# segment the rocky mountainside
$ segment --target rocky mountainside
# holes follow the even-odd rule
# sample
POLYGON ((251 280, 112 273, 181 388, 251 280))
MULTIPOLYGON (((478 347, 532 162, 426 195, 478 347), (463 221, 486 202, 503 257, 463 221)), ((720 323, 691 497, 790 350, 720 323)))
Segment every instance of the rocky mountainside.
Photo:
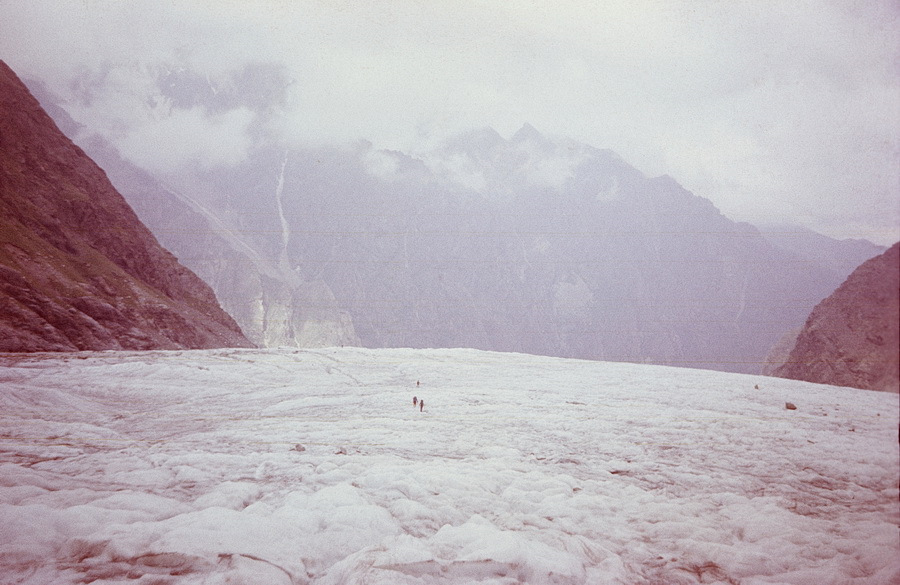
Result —
POLYGON ((61 132, 10 68, 0 60, 0 290, 0 351, 52 351, 105 349, 204 348, 251 345, 230 316, 220 308, 210 288, 161 247, 96 164, 61 132))
POLYGON ((900 393, 900 242, 883 254, 865 262, 856 269, 840 287, 816 306, 807 320, 786 363, 775 371, 776 376, 821 383, 900 393))
POLYGON ((359 344, 350 315, 341 310, 328 286, 321 280, 304 278, 301 273, 254 249, 240 233, 192 198, 167 187, 148 173, 126 160, 102 137, 93 135, 82 139, 83 148, 109 173, 110 179, 131 205, 141 220, 176 257, 212 287, 225 310, 229 312, 250 340, 262 347, 294 346, 299 347, 315 347, 359 344))
POLYGON ((84 149, 106 172, 112 183, 165 248, 212 287, 223 308, 234 318, 249 340, 261 347, 315 347, 360 344, 349 313, 340 309, 331 290, 321 279, 306 279, 300 272, 258 252, 240 232, 191 196, 163 184, 159 179, 125 159, 109 141, 76 123, 59 104, 59 100, 38 80, 25 80, 29 87, 58 125, 84 149))
MULTIPOLYGON (((760 230, 764 238, 776 246, 830 272, 835 281, 841 282, 863 262, 884 252, 885 248, 864 240, 836 240, 795 225, 761 225, 760 230)), ((776 376, 775 371, 787 361, 803 326, 799 326, 785 332, 770 350, 760 371, 763 375, 776 376)))

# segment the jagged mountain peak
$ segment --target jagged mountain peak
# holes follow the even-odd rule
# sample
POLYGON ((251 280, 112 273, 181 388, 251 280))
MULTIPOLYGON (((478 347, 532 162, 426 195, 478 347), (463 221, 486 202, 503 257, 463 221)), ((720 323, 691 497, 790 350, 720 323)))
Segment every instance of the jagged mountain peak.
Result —
POLYGON ((507 141, 494 129, 489 126, 476 129, 468 130, 451 136, 445 139, 439 149, 440 154, 450 155, 459 154, 464 154, 474 159, 481 159, 490 157, 491 153, 507 145, 507 141))
POLYGON ((510 142, 516 144, 531 143, 542 146, 549 147, 554 146, 553 142, 540 133, 536 128, 527 122, 511 137, 510 142))

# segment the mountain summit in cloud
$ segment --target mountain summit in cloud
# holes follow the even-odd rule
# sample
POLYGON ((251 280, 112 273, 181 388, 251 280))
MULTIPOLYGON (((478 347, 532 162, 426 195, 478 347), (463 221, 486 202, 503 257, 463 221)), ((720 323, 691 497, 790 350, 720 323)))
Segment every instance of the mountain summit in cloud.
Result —
POLYGON ((510 141, 514 143, 525 143, 529 142, 535 145, 552 148, 553 144, 550 140, 546 139, 535 127, 528 123, 526 123, 511 137, 510 141))
MULTIPOLYGON (((487 128, 453 137, 429 152, 414 155, 378 149, 364 142, 353 148, 290 149, 273 143, 256 148, 246 162, 228 166, 187 168, 166 177, 167 184, 205 204, 205 212, 256 256, 302 289, 297 306, 283 300, 268 306, 267 277, 250 287, 239 286, 247 269, 227 268, 231 252, 217 259, 209 255, 220 247, 171 222, 164 211, 142 207, 165 242, 200 273, 209 274, 214 287, 246 331, 253 331, 258 343, 301 345, 315 339, 377 347, 465 347, 595 359, 657 363, 756 372, 772 344, 787 330, 799 326, 813 305, 844 278, 768 243, 753 227, 728 220, 707 200, 690 193, 669 177, 648 178, 613 153, 567 139, 549 139, 527 125, 516 140, 487 128), (320 331, 302 342, 299 331, 320 331)), ((121 176, 112 158, 111 175, 121 176)))
POLYGON ((375 2, 68 2, 32 0, 0 2, 0 53, 25 77, 41 79, 66 100, 73 118, 111 142, 128 160, 154 172, 243 162, 267 132, 290 148, 348 144, 364 138, 381 148, 415 152, 425 138, 489 126, 516 140, 534 132, 513 133, 526 121, 546 137, 570 136, 581 142, 609 147, 650 176, 669 174, 690 191, 709 199, 729 217, 745 222, 793 222, 837 238, 865 238, 887 246, 900 236, 897 151, 900 140, 897 9, 893 1, 733 3, 724 11, 719 3, 669 0, 663 8, 652 2, 375 2))
POLYGON ((728 220, 711 202, 688 191, 670 176, 647 177, 615 153, 566 138, 550 138, 528 123, 508 139, 490 127, 461 133, 416 153, 380 149, 365 141, 350 147, 294 148, 262 133, 246 160, 213 166, 192 165, 155 178, 126 161, 103 139, 82 131, 80 143, 103 164, 118 187, 164 244, 213 286, 224 305, 256 343, 267 346, 360 344, 375 347, 468 347, 596 359, 648 362, 757 373, 769 350, 786 331, 800 327, 814 305, 850 273, 843 254, 821 258, 794 255, 789 246, 776 246, 751 226, 728 220))

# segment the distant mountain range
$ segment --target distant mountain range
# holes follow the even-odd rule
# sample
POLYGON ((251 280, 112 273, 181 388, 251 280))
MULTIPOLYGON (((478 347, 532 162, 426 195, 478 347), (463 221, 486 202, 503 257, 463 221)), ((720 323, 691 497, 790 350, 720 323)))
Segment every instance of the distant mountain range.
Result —
POLYGON ((220 308, 211 289, 160 246, 96 164, 61 132, 11 69, 0 60, 0 351, 45 351, 115 349, 161 349, 251 346, 232 318, 220 308))
POLYGON ((771 243, 803 259, 831 270, 837 277, 844 278, 852 272, 864 261, 885 252, 885 247, 877 246, 865 239, 853 239, 837 240, 795 225, 783 224, 765 224, 758 226, 762 235, 771 243))
POLYGON ((121 157, 109 143, 74 124, 49 94, 32 84, 49 109, 103 169, 164 246, 211 285, 222 304, 252 341, 264 346, 357 344, 373 347, 464 347, 596 359, 654 363, 758 373, 770 350, 786 331, 801 327, 813 306, 833 291, 858 264, 884 250, 868 242, 840 242, 794 228, 761 231, 723 216, 710 202, 687 191, 670 177, 647 177, 612 152, 565 139, 549 138, 527 124, 508 140, 489 128, 463 134, 419 155, 377 149, 364 141, 347 148, 291 148, 263 136, 245 162, 228 166, 184 168, 167 176, 152 176, 121 157))

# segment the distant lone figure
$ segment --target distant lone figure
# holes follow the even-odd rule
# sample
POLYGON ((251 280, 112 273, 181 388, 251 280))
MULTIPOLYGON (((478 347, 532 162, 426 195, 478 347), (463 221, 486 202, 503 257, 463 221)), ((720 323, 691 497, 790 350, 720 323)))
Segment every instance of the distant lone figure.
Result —
POLYGON ((420 383, 417 379, 416 386, 419 387, 420 385, 420 383))
POLYGON ((416 406, 418 401, 417 397, 414 396, 413 401, 414 408, 416 406))
POLYGON ((424 407, 424 400, 420 400, 419 403, 420 408, 420 412, 422 412, 424 407))

